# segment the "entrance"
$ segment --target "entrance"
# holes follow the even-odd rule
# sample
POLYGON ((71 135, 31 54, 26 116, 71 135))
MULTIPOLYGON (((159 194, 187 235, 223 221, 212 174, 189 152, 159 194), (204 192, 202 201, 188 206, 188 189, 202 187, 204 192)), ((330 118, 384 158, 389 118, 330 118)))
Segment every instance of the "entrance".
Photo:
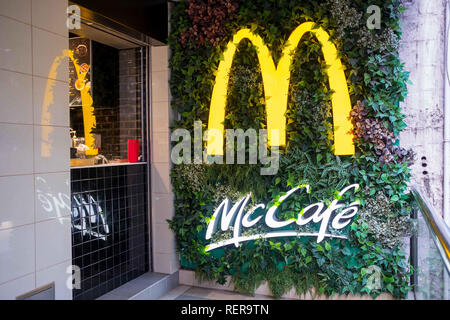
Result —
POLYGON ((149 51, 150 41, 143 35, 130 30, 88 10, 83 8, 81 29, 72 30, 69 37, 69 81, 70 135, 72 238, 72 264, 79 268, 81 279, 79 288, 73 290, 73 299, 94 299, 112 290, 150 270, 149 203, 148 196, 149 192, 148 133, 148 116, 149 51))

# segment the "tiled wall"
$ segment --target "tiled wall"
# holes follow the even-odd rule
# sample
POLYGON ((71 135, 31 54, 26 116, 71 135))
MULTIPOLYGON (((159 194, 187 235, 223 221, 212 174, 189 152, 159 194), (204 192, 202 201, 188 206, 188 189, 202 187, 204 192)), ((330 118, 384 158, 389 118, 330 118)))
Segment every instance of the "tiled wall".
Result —
MULTIPOLYGON (((142 73, 141 48, 119 50, 119 81, 120 85, 119 90, 120 122, 120 157, 127 159, 127 143, 128 139, 140 139, 142 142, 142 116, 141 112, 142 98, 142 92, 141 87, 142 83, 141 79, 145 77, 142 73)), ((142 153, 142 146, 140 149, 142 153)))
POLYGON ((72 203, 72 221, 73 225, 72 242, 72 249, 73 263, 81 268, 81 288, 74 290, 74 299, 93 299, 102 295, 148 271, 147 202, 146 163, 137 165, 103 166, 95 168, 71 169, 72 203))
POLYGON ((67 0, 0 0, 0 204, 0 299, 10 299, 41 286, 54 282, 56 299, 72 299, 72 291, 66 287, 67 267, 71 266, 71 251, 69 147, 68 69, 67 63, 63 62, 57 69, 57 74, 49 74, 55 58, 62 55, 62 51, 68 47, 68 31, 66 25, 67 0))
POLYGON ((171 166, 170 155, 170 136, 169 125, 172 119, 172 114, 169 103, 169 86, 168 81, 169 77, 168 56, 169 51, 167 46, 161 46, 159 47, 152 47, 151 55, 152 67, 152 72, 151 76, 152 80, 152 135, 151 140, 152 168, 151 172, 152 192, 152 249, 153 271, 163 273, 170 274, 179 270, 179 260, 176 250, 174 234, 170 229, 166 220, 172 218, 174 214, 173 199, 173 195, 170 182, 170 170, 171 166))

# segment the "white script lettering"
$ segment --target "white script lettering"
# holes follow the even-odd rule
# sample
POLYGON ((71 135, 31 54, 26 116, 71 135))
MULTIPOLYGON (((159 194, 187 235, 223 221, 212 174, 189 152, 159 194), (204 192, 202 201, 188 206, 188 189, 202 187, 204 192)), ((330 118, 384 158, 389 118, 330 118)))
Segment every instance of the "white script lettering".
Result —
MULTIPOLYGON (((254 226, 262 219, 262 215, 252 218, 251 217, 258 209, 263 210, 267 207, 263 204, 258 204, 244 214, 244 209, 250 199, 250 194, 245 196, 229 209, 231 205, 227 198, 218 206, 210 220, 207 229, 205 239, 209 240, 217 229, 219 221, 218 217, 221 215, 220 223, 222 231, 227 231, 230 227, 231 223, 234 218, 233 234, 232 238, 207 245, 205 251, 209 251, 232 244, 238 247, 241 242, 249 241, 262 238, 286 237, 299 236, 316 236, 319 244, 325 237, 346 239, 346 235, 339 235, 327 233, 328 225, 333 214, 339 209, 343 208, 345 204, 338 202, 346 192, 352 189, 359 190, 359 184, 352 184, 338 193, 338 195, 324 211, 325 204, 322 202, 312 204, 304 208, 298 215, 297 220, 293 219, 282 221, 276 220, 276 213, 282 202, 287 200, 295 192, 304 188, 309 194, 310 190, 309 185, 300 185, 288 191, 285 195, 281 196, 275 204, 268 208, 264 218, 265 223, 269 228, 274 229, 282 228, 294 223, 300 226, 305 225, 311 222, 321 224, 318 233, 306 232, 300 232, 293 230, 272 231, 267 233, 247 236, 241 236, 241 232, 242 228, 249 228, 254 226), (308 213, 308 217, 305 217, 304 213, 308 213)), ((353 202, 346 208, 334 215, 331 224, 333 229, 338 230, 347 226, 358 212, 359 204, 359 200, 353 202)))

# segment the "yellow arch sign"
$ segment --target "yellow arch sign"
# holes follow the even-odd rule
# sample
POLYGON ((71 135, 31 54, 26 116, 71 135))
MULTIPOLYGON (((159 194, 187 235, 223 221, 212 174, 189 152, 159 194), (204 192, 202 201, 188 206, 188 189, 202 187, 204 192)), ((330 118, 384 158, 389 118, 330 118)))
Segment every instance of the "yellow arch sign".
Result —
MULTIPOLYGON (((96 125, 96 119, 93 113, 94 111, 93 100, 90 94, 90 89, 85 86, 81 91, 81 96, 83 117, 84 127, 85 143, 90 149, 86 150, 87 155, 98 155, 98 149, 91 148, 95 144, 95 139, 91 131, 96 125)), ((77 74, 77 78, 82 81, 85 79, 86 73, 81 72, 81 68, 73 54, 73 50, 63 50, 63 54, 55 59, 50 69, 48 77, 50 79, 56 79, 57 70, 62 62, 64 58, 69 58, 75 66, 75 70, 77 74)), ((54 80, 48 80, 47 82, 43 106, 42 119, 44 123, 51 116, 48 109, 53 102, 53 90, 54 80)), ((51 153, 50 150, 51 148, 50 135, 53 129, 50 127, 43 127, 43 140, 44 140, 42 148, 45 157, 49 157, 51 153)))
POLYGON ((268 142, 270 146, 284 146, 286 142, 286 124, 285 113, 287 108, 288 94, 290 79, 290 68, 295 51, 301 39, 306 32, 312 32, 321 44, 325 61, 328 66, 327 71, 330 89, 334 91, 332 98, 335 155, 353 155, 355 151, 351 130, 353 126, 348 118, 351 110, 351 103, 342 64, 337 55, 337 50, 335 46, 329 39, 328 33, 321 28, 313 29, 314 22, 305 22, 296 28, 289 37, 287 44, 283 51, 282 56, 276 67, 267 47, 261 37, 255 34, 249 29, 242 29, 234 35, 233 40, 229 42, 224 53, 224 58, 219 65, 211 100, 208 127, 209 133, 207 143, 207 155, 223 155, 223 135, 229 76, 237 46, 243 39, 248 39, 257 49, 257 54, 261 69, 265 95, 267 119, 268 142))
MULTIPOLYGON (((91 133, 92 129, 96 127, 96 119, 94 115, 93 99, 90 94, 90 89, 86 85, 81 91, 82 110, 83 114, 84 129, 85 139, 85 143, 90 149, 86 150, 86 155, 98 155, 98 149, 95 149, 92 147, 95 143, 95 139, 93 134, 91 133)), ((78 80, 84 81, 86 74, 81 71, 81 68, 76 59, 74 59, 73 52, 72 50, 68 50, 67 54, 69 58, 73 63, 77 74, 78 80)))

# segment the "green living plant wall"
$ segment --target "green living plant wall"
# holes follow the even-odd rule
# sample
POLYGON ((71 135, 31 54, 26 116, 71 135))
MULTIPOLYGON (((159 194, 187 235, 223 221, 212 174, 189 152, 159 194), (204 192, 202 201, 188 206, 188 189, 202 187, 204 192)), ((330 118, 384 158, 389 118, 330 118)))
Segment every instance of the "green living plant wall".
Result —
MULTIPOLYGON (((374 298, 384 291, 402 299, 410 289, 409 277, 412 272, 400 240, 409 233, 411 198, 406 185, 410 176, 409 165, 413 162, 414 152, 399 147, 398 134, 406 126, 398 103, 405 98, 408 77, 398 56, 398 45, 401 34, 399 17, 403 9, 399 0, 373 0, 369 4, 378 6, 381 15, 379 28, 369 29, 366 21, 372 17, 367 2, 360 0, 191 0, 177 2, 171 11, 170 56, 172 107, 179 115, 172 129, 188 129, 193 135, 194 121, 202 121, 203 129, 207 128, 210 102, 217 69, 227 44, 238 30, 248 27, 265 41, 277 65, 287 39, 293 30, 302 23, 310 21, 327 31, 338 50, 345 72, 353 109, 349 115, 353 121, 356 152, 353 156, 335 156, 333 150, 333 125, 331 109, 331 94, 320 44, 312 34, 307 33, 299 44, 293 60, 286 117, 287 144, 281 151, 279 169, 275 175, 260 175, 261 164, 174 164, 171 175, 175 202, 175 217, 168 222, 175 234, 183 268, 194 269, 199 279, 214 279, 223 284, 229 274, 234 285, 239 291, 251 293, 265 280, 274 296, 280 297, 294 287, 300 295, 315 287, 317 293, 328 295, 339 294, 371 294, 374 298), (300 184, 309 184, 311 193, 299 192, 283 204, 278 220, 296 219, 302 208, 315 202, 324 201, 329 204, 336 196, 336 191, 355 183, 360 185, 359 192, 340 200, 349 202, 359 198, 361 202, 359 213, 343 232, 348 239, 326 238, 318 244, 315 237, 300 237, 261 239, 207 251, 206 229, 216 208, 226 197, 233 203, 250 193, 250 205, 273 203, 289 190, 300 184)), ((266 129, 264 89, 256 49, 248 40, 240 42, 232 65, 227 96, 225 128, 266 129)), ((216 233, 214 240, 229 238, 232 231, 216 233)), ((259 226, 257 232, 264 232, 264 226, 259 226)))

